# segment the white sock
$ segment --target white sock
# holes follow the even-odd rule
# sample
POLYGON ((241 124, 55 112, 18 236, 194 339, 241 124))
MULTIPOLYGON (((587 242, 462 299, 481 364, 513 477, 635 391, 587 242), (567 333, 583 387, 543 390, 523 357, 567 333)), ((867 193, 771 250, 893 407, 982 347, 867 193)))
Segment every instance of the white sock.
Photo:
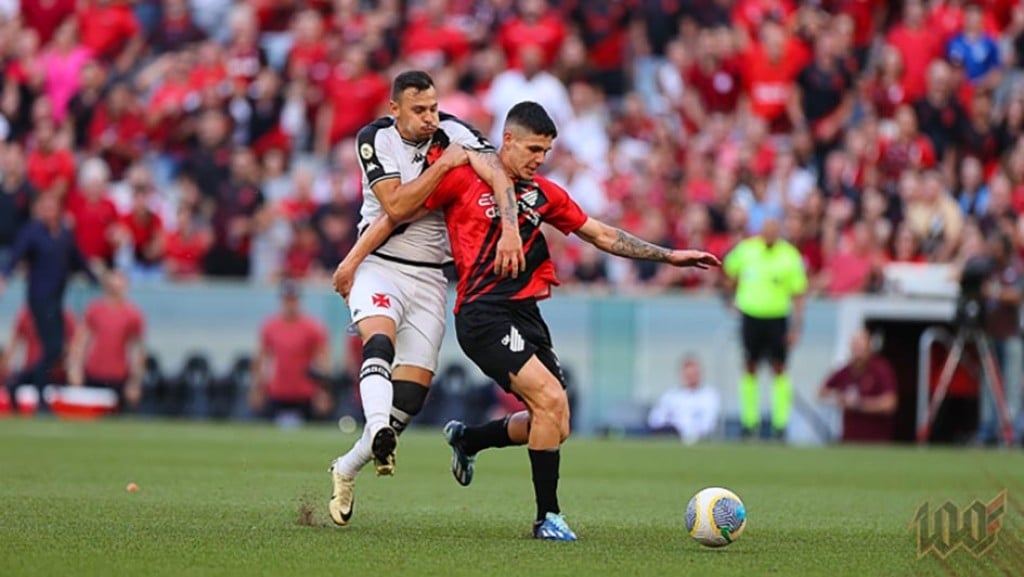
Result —
POLYGON ((335 471, 345 476, 354 478, 372 459, 371 448, 372 442, 369 427, 364 427, 362 435, 346 454, 338 458, 335 462, 335 471))
POLYGON ((390 366, 379 358, 369 358, 364 361, 360 374, 360 392, 364 415, 366 422, 365 428, 369 430, 372 437, 380 429, 389 425, 393 398, 393 387, 390 377, 390 366))

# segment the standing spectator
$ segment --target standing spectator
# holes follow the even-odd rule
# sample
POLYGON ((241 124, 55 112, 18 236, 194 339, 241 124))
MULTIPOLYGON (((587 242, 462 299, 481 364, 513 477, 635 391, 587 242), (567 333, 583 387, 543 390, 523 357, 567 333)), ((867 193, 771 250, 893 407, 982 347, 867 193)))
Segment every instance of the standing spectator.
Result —
POLYGON ((207 229, 196 221, 187 207, 182 206, 178 208, 177 219, 177 229, 167 234, 164 264, 164 270, 168 279, 175 281, 184 281, 197 279, 202 275, 204 259, 212 241, 212 237, 207 229))
POLYGON ((114 239, 118 217, 116 208, 109 196, 109 170, 102 160, 95 158, 84 161, 79 177, 79 189, 68 199, 67 208, 73 220, 75 239, 78 247, 87 259, 99 259, 109 266, 113 264, 114 250, 114 239))
POLYGON ((820 390, 819 397, 826 402, 839 406, 843 410, 842 441, 847 442, 885 442, 893 440, 894 415, 898 404, 896 377, 891 366, 885 358, 872 351, 870 337, 866 330, 861 329, 850 338, 850 361, 830 375, 820 390))
POLYGON ((88 147, 90 136, 89 130, 96 110, 100 105, 105 95, 106 73, 102 65, 91 58, 83 63, 79 76, 80 84, 76 93, 72 95, 67 105, 67 114, 70 119, 73 132, 73 141, 75 149, 84 149, 88 147))
POLYGON ((76 333, 69 357, 69 380, 71 385, 112 390, 117 394, 119 409, 123 410, 127 404, 133 407, 141 400, 141 383, 144 371, 146 353, 144 343, 145 322, 142 312, 126 298, 127 282, 123 273, 118 271, 111 274, 105 288, 105 296, 95 300, 86 308, 81 326, 76 333))
POLYGON ((63 202, 75 178, 75 158, 71 151, 59 146, 58 141, 57 128, 53 120, 45 120, 35 123, 34 137, 35 146, 31 148, 26 162, 28 180, 40 194, 52 195, 63 202))
MULTIPOLYGON (((1021 409, 1021 388, 1020 369, 1011 365, 1010 360, 1015 358, 1009 351, 1019 346, 1021 337, 1021 320, 1020 309, 1024 292, 1024 266, 1015 253, 1012 238, 1003 232, 995 232, 987 238, 987 252, 991 263, 993 283, 986 296, 985 332, 991 339, 997 360, 1011 423, 1015 420, 1021 409)), ((980 388, 979 401, 979 420, 978 441, 983 444, 995 443, 997 436, 997 408, 990 382, 980 388)))
POLYGON ((48 44, 58 28, 66 19, 68 15, 75 12, 76 0, 21 0, 21 16, 24 23, 38 34, 39 40, 42 45, 48 44))
POLYGON ((113 65, 117 72, 124 73, 131 69, 144 46, 144 39, 140 25, 129 4, 115 0, 84 0, 79 3, 77 16, 82 45, 87 48, 98 58, 113 65))
POLYGON ((942 61, 935 61, 928 67, 927 90, 925 96, 914 103, 914 108, 921 131, 930 139, 938 160, 943 163, 952 162, 955 157, 954 152, 963 144, 963 137, 967 131, 968 121, 965 111, 956 97, 950 65, 942 61))
POLYGON ((863 86, 865 98, 877 117, 881 119, 891 119, 897 107, 908 103, 907 82, 901 52, 891 45, 884 45, 882 50, 880 59, 863 86))
POLYGON ((280 290, 282 308, 279 313, 266 320, 261 328, 259 348, 254 362, 250 404, 253 410, 275 419, 286 418, 288 413, 297 413, 304 421, 330 411, 331 400, 328 393, 311 378, 311 374, 326 374, 330 369, 330 352, 325 329, 317 320, 302 311, 299 285, 285 281, 280 290))
POLYGON ((92 153, 98 155, 107 163, 113 180, 120 180, 126 168, 140 158, 146 144, 146 130, 135 94, 129 84, 120 82, 113 85, 109 90, 101 105, 95 111, 89 129, 89 145, 92 153))
POLYGON ((741 242, 726 257, 722 267, 730 288, 735 289, 735 306, 742 316, 742 338, 745 355, 745 365, 740 387, 741 423, 745 437, 756 436, 760 421, 760 402, 756 372, 761 361, 768 361, 774 374, 771 425, 774 438, 782 439, 789 422, 792 399, 792 384, 786 372, 786 362, 789 350, 798 339, 802 326, 807 279, 801 254, 792 245, 779 237, 780 225, 778 220, 772 218, 765 221, 760 235, 741 242))
POLYGON ((32 204, 36 195, 36 190, 27 179, 25 172, 25 159, 22 147, 16 143, 11 143, 4 147, 0 147, 0 263, 4 263, 20 229, 30 220, 32 204))
POLYGON ((853 110, 853 91, 854 81, 837 52, 834 31, 825 30, 815 39, 814 58, 798 75, 796 81, 797 89, 793 91, 789 111, 794 126, 801 130, 809 130, 814 141, 817 172, 821 172, 825 156, 839 144, 843 129, 853 110))
POLYGON ((686 356, 680 366, 681 386, 668 390, 661 396, 648 415, 648 428, 657 431, 668 429, 679 435, 685 444, 690 445, 714 435, 719 422, 720 398, 717 390, 704 382, 700 363, 695 356, 686 356))
POLYGON ((163 0, 159 24, 154 32, 151 44, 156 54, 163 54, 170 51, 180 50, 191 44, 205 40, 206 35, 194 22, 190 13, 187 0, 163 0))
POLYGON ((967 156, 960 162, 960 189, 956 195, 956 199, 965 217, 974 217, 979 218, 987 211, 990 194, 988 187, 984 180, 983 168, 980 161, 976 157, 967 156))
POLYGON ((387 101, 389 90, 388 81, 378 72, 370 68, 369 56, 365 49, 357 45, 346 48, 343 65, 335 67, 335 73, 328 78, 325 84, 326 100, 318 113, 316 142, 319 153, 325 154, 344 139, 355 136, 357 131, 376 116, 382 104, 387 101))
POLYGON ((56 31, 53 42, 41 56, 39 64, 45 72, 45 90, 53 107, 54 119, 58 124, 62 123, 67 112, 68 104, 80 88, 81 74, 84 64, 93 57, 89 49, 78 43, 78 35, 77 20, 67 17, 56 31))
POLYGON ((264 207, 264 197, 258 185, 259 181, 258 166, 251 150, 239 147, 231 155, 231 179, 222 186, 215 201, 212 219, 213 243, 204 261, 204 269, 207 275, 234 278, 245 278, 249 276, 251 264, 250 252, 252 237, 258 232, 261 213, 264 207))
POLYGON ((764 120, 773 134, 788 132, 792 126, 787 110, 795 85, 795 80, 807 61, 806 49, 800 45, 798 41, 788 36, 783 26, 771 21, 766 21, 761 27, 760 42, 754 45, 744 57, 745 68, 742 73, 744 85, 744 98, 751 114, 764 120))
MULTIPOLYGON (((518 0, 518 14, 505 22, 499 30, 498 39, 505 56, 509 68, 516 69, 521 66, 519 48, 524 45, 538 45, 543 51, 543 66, 547 68, 553 65, 567 33, 565 25, 546 0, 518 0)), ((440 91, 443 95, 447 92, 440 91)))
POLYGON ((514 105, 525 100, 534 101, 540 104, 547 110, 558 125, 568 124, 573 116, 572 109, 567 89, 558 78, 543 68, 543 49, 536 45, 523 45, 519 47, 520 68, 506 70, 497 75, 485 100, 485 105, 495 121, 492 123, 491 142, 502 142, 502 120, 514 105))
POLYGON ((75 244, 71 231, 62 224, 59 201, 54 195, 44 195, 37 198, 34 205, 34 220, 23 228, 16 239, 10 257, 0 270, 0 297, 2 297, 7 282, 16 267, 23 262, 27 265, 26 300, 43 348, 42 356, 36 364, 26 369, 25 373, 32 384, 41 389, 49 372, 62 357, 64 350, 63 343, 64 325, 63 308, 64 296, 68 280, 73 273, 80 271, 84 273, 94 282, 98 281, 96 274, 91 270, 75 244))
POLYGON ((886 39, 888 44, 894 47, 902 58, 904 73, 904 81, 903 86, 906 92, 906 102, 912 102, 923 96, 925 89, 925 81, 929 65, 943 53, 942 38, 926 25, 924 0, 905 0, 902 21, 890 30, 886 39))
POLYGON ((127 243, 132 255, 131 274, 133 278, 160 278, 162 274, 162 267, 165 251, 165 234, 163 221, 150 205, 155 191, 150 175, 143 165, 137 165, 129 172, 128 185, 131 190, 131 206, 129 212, 120 217, 121 243, 127 243))
POLYGON ((949 262, 957 252, 961 240, 964 227, 964 216, 959 206, 947 189, 942 174, 936 171, 930 171, 921 178, 920 191, 906 208, 906 222, 916 235, 922 239, 922 250, 931 262, 949 262))
POLYGON ((962 32, 950 40, 946 50, 946 56, 953 65, 961 67, 967 80, 979 88, 994 89, 999 85, 1001 78, 1001 62, 999 45, 996 38, 990 35, 984 30, 983 9, 978 3, 970 2, 964 9, 962 32))
POLYGON ((413 10, 401 34, 401 53, 414 68, 432 69, 447 65, 460 65, 470 51, 469 39, 464 31, 455 25, 448 13, 448 0, 425 0, 420 11, 413 10))
POLYGON ((230 179, 231 169, 231 147, 228 137, 228 120, 220 110, 206 110, 198 117, 197 144, 185 162, 185 170, 194 180, 202 197, 207 200, 215 199, 230 179))

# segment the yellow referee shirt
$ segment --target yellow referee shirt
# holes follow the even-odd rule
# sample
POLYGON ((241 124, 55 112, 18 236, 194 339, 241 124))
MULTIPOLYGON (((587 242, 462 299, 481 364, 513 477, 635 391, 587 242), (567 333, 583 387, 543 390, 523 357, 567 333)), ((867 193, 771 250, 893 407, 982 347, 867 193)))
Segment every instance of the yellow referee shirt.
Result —
POLYGON ((723 264, 723 270, 728 277, 737 281, 735 303, 738 310, 746 315, 757 318, 780 318, 789 316, 792 304, 792 298, 806 292, 807 280, 802 256, 794 246, 783 240, 778 240, 769 248, 761 237, 752 237, 739 243, 726 257, 723 264))

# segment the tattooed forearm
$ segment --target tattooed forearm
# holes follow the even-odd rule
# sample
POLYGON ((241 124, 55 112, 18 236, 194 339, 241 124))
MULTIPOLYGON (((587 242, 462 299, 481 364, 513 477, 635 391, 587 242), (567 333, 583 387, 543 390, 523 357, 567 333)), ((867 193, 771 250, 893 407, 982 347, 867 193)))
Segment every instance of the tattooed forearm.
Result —
POLYGON ((617 236, 608 249, 608 252, 620 256, 634 259, 647 260, 662 262, 667 262, 671 253, 668 249, 653 244, 638 238, 624 231, 616 229, 615 231, 617 236))
POLYGON ((493 184, 500 215, 503 225, 518 229, 518 208, 515 195, 515 190, 510 179, 506 175, 504 167, 496 154, 485 154, 483 156, 493 171, 495 180, 493 184))
POLYGON ((518 228, 518 214, 516 201, 514 187, 510 186, 505 189, 504 194, 505 201, 504 206, 500 207, 501 217, 503 225, 518 228))

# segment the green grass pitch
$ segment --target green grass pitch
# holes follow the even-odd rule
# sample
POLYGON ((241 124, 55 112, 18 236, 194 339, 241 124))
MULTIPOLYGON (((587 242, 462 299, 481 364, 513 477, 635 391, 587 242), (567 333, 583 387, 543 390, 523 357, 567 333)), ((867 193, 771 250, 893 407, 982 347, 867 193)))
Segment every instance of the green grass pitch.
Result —
POLYGON ((472 487, 458 487, 448 472, 449 453, 438 431, 414 431, 401 439, 395 478, 375 478, 369 469, 358 480, 355 516, 349 528, 334 528, 326 512, 329 461, 355 439, 327 426, 286 432, 265 426, 122 421, 95 423, 0 419, 0 575, 147 576, 360 576, 395 575, 544 576, 548 575, 801 576, 1021 575, 1024 571, 1024 515, 1024 455, 1019 451, 981 451, 914 448, 791 448, 763 444, 684 447, 668 440, 570 440, 562 452, 561 504, 580 539, 577 543, 538 542, 526 537, 534 513, 528 460, 522 448, 497 449, 481 456, 472 487), (931 554, 918 560, 912 518, 921 503, 989 501, 1005 488, 1009 493, 997 543, 980 559, 961 549, 941 560, 931 554), (734 544, 718 551, 700 547, 684 533, 683 514, 690 495, 710 484, 730 487, 744 500, 750 516, 746 533, 734 544), (125 491, 129 481, 141 486, 136 494, 125 491))

